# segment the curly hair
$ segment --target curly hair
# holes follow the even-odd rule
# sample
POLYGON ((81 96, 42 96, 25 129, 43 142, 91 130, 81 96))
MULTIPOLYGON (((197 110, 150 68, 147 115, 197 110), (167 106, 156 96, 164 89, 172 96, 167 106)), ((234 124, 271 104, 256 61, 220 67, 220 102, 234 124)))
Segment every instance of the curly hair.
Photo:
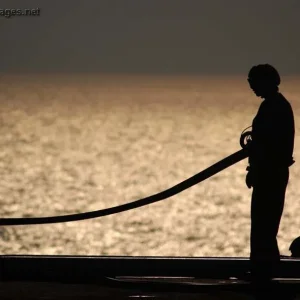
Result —
POLYGON ((279 74, 277 70, 272 66, 268 64, 258 64, 260 65, 253 66, 250 70, 248 74, 248 80, 251 81, 260 82, 264 84, 270 86, 277 87, 281 84, 281 79, 279 74))

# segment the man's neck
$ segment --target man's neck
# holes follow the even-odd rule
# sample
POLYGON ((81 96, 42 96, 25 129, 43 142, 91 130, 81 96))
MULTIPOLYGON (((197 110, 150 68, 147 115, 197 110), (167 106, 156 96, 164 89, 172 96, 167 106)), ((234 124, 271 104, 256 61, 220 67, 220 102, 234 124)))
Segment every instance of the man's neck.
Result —
POLYGON ((270 93, 264 97, 264 100, 269 101, 269 100, 273 101, 278 98, 280 97, 278 96, 282 95, 277 91, 275 92, 270 93))

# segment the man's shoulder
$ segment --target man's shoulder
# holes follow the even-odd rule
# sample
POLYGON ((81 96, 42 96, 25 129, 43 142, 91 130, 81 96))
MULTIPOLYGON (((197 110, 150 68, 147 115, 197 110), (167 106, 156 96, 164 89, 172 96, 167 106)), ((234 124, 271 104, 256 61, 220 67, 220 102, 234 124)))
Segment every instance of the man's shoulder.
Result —
POLYGON ((279 109, 279 111, 283 112, 286 111, 291 111, 292 109, 292 107, 289 101, 281 94, 279 94, 279 96, 276 102, 275 100, 274 103, 273 103, 275 107, 279 109))
POLYGON ((291 105, 287 98, 283 95, 280 93, 279 95, 279 99, 280 101, 278 102, 282 105, 283 105, 287 107, 291 107, 291 105))

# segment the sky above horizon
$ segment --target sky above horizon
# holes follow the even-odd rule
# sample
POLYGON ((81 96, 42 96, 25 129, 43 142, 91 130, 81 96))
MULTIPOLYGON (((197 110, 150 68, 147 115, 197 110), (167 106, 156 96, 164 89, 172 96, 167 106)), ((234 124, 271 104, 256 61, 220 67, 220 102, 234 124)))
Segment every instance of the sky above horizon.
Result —
POLYGON ((79 1, 41 2, 29 0, 20 0, 12 1, 0 0, 0 8, 40 8, 40 17, 0 17, 0 32, 1 48, 0 73, 19 72, 49 72, 62 73, 95 72, 106 73, 197 74, 226 74, 247 73, 252 65, 263 63, 273 64, 283 74, 300 74, 300 64, 299 60, 300 50, 299 30, 300 26, 300 1, 296 0, 264 0, 243 1, 237 0, 205 0, 201 1, 183 0, 159 0, 107 0, 97 1, 91 0, 79 1))

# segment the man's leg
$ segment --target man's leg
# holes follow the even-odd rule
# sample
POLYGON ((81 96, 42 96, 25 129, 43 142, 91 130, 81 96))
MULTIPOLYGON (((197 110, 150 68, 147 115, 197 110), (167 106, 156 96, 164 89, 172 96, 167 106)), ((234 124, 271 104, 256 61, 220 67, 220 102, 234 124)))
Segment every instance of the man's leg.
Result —
POLYGON ((280 260, 280 255, 277 242, 277 235, 281 217, 283 210, 286 187, 288 180, 288 169, 276 174, 274 173, 265 174, 261 173, 256 176, 253 188, 251 208, 251 253, 250 257, 251 261, 251 271, 253 276, 259 278, 270 278, 280 260))

